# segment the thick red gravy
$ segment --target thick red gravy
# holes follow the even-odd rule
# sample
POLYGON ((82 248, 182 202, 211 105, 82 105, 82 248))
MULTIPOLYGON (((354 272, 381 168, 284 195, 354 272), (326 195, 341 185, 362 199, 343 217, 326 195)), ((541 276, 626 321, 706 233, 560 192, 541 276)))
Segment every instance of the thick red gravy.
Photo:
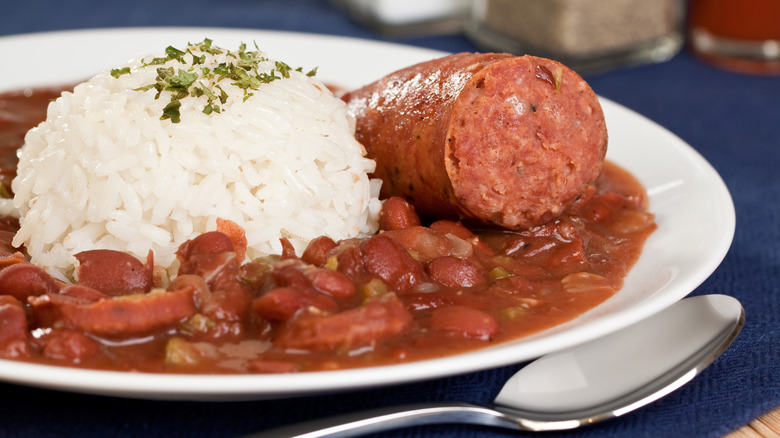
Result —
MULTIPOLYGON (((9 245, 18 224, 14 218, 0 219, 0 358, 99 369, 173 373, 269 373, 336 369, 388 364, 445 356, 507 342, 575 318, 613 295, 638 257, 648 235, 656 228, 653 215, 647 211, 646 191, 632 175, 609 161, 598 179, 565 214, 541 226, 518 232, 470 229, 460 223, 446 220, 422 224, 411 206, 398 197, 384 203, 381 231, 375 236, 338 242, 325 238, 315 239, 301 255, 288 246, 282 255, 240 263, 244 243, 242 231, 227 223, 182 245, 179 251, 181 266, 177 278, 164 280, 154 274, 153 253, 147 261, 128 260, 123 252, 89 252, 80 254, 79 285, 68 285, 53 279, 26 260, 24 251, 9 245)), ((22 145, 24 133, 45 118, 46 104, 63 90, 57 87, 0 94, 0 181, 8 197, 16 167, 16 149, 22 145)))

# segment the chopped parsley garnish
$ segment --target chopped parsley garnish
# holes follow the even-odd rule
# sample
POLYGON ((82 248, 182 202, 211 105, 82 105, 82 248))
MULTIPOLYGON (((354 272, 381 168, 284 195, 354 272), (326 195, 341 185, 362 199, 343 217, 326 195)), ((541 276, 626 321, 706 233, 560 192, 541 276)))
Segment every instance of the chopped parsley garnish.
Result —
POLYGON ((123 67, 125 68, 117 69, 112 69, 110 73, 113 77, 117 78, 122 75, 125 74, 129 74, 131 70, 130 71, 130 67, 123 67))
MULTIPOLYGON (((157 90, 156 99, 164 93, 170 95, 170 100, 163 110, 161 120, 169 119, 174 123, 180 123, 181 100, 189 96, 197 98, 205 95, 207 101, 202 110, 206 115, 222 112, 222 106, 228 101, 228 94, 219 86, 220 82, 226 80, 244 91, 243 100, 249 99, 263 84, 289 77, 293 69, 285 63, 276 61, 271 71, 258 71, 260 64, 268 60, 259 50, 247 51, 246 45, 242 43, 237 51, 226 51, 214 45, 212 40, 204 39, 201 43, 189 44, 184 52, 169 45, 165 50, 166 56, 153 58, 143 62, 141 68, 157 66, 157 75, 155 82, 135 89, 139 91, 157 90), (219 55, 224 53, 229 60, 214 66, 205 65, 207 55, 219 55), (174 59, 179 63, 178 67, 161 67, 174 59)), ((132 73, 129 67, 111 70, 110 75, 117 78, 122 75, 132 73)), ((305 74, 310 77, 316 75, 316 68, 305 74)), ((293 71, 302 72, 300 67, 293 71)))

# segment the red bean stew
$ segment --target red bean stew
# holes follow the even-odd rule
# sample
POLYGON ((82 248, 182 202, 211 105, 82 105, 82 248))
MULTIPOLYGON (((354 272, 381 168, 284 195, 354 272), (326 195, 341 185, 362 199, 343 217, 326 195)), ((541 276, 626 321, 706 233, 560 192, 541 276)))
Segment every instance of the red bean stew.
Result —
MULTIPOLYGON (((0 357, 40 363, 114 370, 174 373, 275 373, 370 366, 445 356, 509 341, 568 321, 614 295, 637 258, 647 237, 656 227, 642 186, 627 172, 608 161, 600 177, 566 213, 549 223, 519 232, 471 229, 461 223, 445 220, 423 224, 407 202, 397 197, 384 201, 380 232, 372 237, 335 242, 326 236, 315 239, 300 255, 285 241, 283 254, 242 263, 246 243, 241 229, 227 220, 219 223, 217 231, 205 233, 183 244, 177 252, 180 263, 178 275, 167 283, 157 273, 151 251, 145 263, 119 251, 95 250, 78 254, 77 284, 64 284, 27 261, 23 249, 13 248, 10 243, 19 223, 9 216, 0 220, 0 357)), ((16 152, 26 131, 44 118, 47 101, 59 95, 61 88, 0 94, 0 155, 2 196, 9 196, 16 165, 16 152)))

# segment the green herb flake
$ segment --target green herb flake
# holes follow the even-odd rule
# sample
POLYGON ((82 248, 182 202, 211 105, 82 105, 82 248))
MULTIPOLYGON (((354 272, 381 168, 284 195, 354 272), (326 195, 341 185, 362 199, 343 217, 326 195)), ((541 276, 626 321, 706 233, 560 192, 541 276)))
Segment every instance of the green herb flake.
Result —
MULTIPOLYGON (((277 61, 269 72, 259 71, 261 64, 268 61, 254 43, 257 50, 247 51, 246 44, 241 43, 237 51, 226 51, 214 45, 212 40, 207 38, 196 44, 189 43, 184 51, 171 46, 166 47, 164 57, 155 57, 148 61, 142 61, 142 68, 156 66, 157 75, 155 82, 135 89, 139 91, 157 90, 156 99, 164 93, 169 93, 170 100, 163 110, 162 120, 169 120, 173 123, 180 123, 181 100, 188 97, 197 98, 205 97, 207 101, 202 110, 204 114, 220 113, 229 96, 219 84, 223 79, 244 90, 243 101, 247 100, 264 84, 290 77, 293 71, 303 73, 302 68, 292 69, 288 64, 277 61), (207 56, 223 54, 236 61, 223 62, 216 66, 206 66, 207 56), (167 63, 175 61, 178 66, 167 63)), ((111 76, 116 77, 132 73, 129 67, 111 70, 111 76)), ((305 74, 310 77, 315 75, 317 68, 305 74)))
POLYGON ((156 84, 151 84, 141 87, 135 88, 134 91, 140 91, 144 92, 154 88, 156 88, 156 84))
POLYGON ((234 77, 236 80, 232 83, 243 90, 258 89, 260 85, 265 81, 258 76, 251 76, 245 71, 241 69, 234 69, 233 72, 234 77))
POLYGON ((213 112, 219 113, 221 108, 217 105, 215 105, 210 103, 205 106, 202 112, 207 115, 209 115, 213 112))
POLYGON ((278 79, 281 79, 281 77, 275 75, 274 70, 270 70, 272 71, 268 74, 264 73, 260 73, 256 76, 257 80, 261 83, 265 83, 266 84, 278 79))
POLYGON ((289 78, 290 76, 291 67, 285 63, 284 62, 276 61, 275 64, 276 68, 281 75, 285 78, 289 78))
POLYGON ((216 67, 213 69, 214 73, 224 77, 230 75, 231 68, 225 63, 221 63, 216 67))
POLYGON ((195 88, 192 93, 194 97, 198 97, 204 95, 210 100, 212 100, 216 99, 216 97, 212 91, 208 88, 201 84, 200 88, 195 88))
POLYGON ((172 99, 163 109, 163 114, 160 119, 163 120, 170 119, 172 123, 180 123, 180 110, 181 104, 180 100, 176 99, 172 99))
POLYGON ((163 68, 161 67, 156 70, 158 75, 157 78, 158 83, 161 82, 167 82, 168 78, 172 77, 175 73, 175 69, 173 67, 163 68))
POLYGON ((155 58, 154 58, 149 62, 143 65, 143 67, 154 65, 162 65, 171 60, 167 57, 157 57, 155 58))
POLYGON ((120 69, 112 69, 109 74, 113 77, 117 78, 125 74, 130 74, 131 69, 129 68, 131 67, 124 67, 120 69))
POLYGON ((165 90, 170 91, 186 91, 195 81, 198 77, 198 75, 194 73, 190 73, 186 71, 182 70, 178 70, 178 74, 168 77, 168 84, 165 88, 165 90))
POLYGON ((248 71, 255 70, 260 61, 261 63, 263 59, 257 52, 251 52, 247 53, 242 51, 243 52, 239 52, 239 55, 237 63, 238 67, 248 71))
MULTIPOLYGON (((206 59, 206 55, 197 56, 193 54, 192 55, 192 64, 195 65, 204 64, 206 59)), ((208 68, 204 68, 207 70, 208 70, 208 68)))
POLYGON ((190 46, 195 46, 199 51, 210 54, 214 55, 224 53, 221 49, 212 45, 213 41, 207 38, 203 42, 190 46))
POLYGON ((226 103, 227 99, 228 99, 228 95, 221 87, 217 86, 216 89, 217 87, 220 91, 220 94, 219 99, 222 104, 226 103))
POLYGON ((168 46, 165 50, 166 56, 167 54, 170 59, 174 59, 178 61, 183 63, 184 62, 182 58, 182 57, 186 52, 177 49, 171 46, 168 46))

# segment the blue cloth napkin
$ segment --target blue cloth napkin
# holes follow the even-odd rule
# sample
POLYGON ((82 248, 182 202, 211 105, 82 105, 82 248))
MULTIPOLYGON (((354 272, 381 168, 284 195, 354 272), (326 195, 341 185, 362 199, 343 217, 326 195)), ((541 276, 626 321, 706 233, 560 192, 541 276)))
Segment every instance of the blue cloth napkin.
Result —
MULTIPOLYGON (((701 375, 678 391, 640 410, 601 424, 571 432, 543 434, 547 437, 719 437, 780 405, 780 309, 778 305, 780 269, 780 77, 742 75, 718 70, 698 61, 684 51, 668 62, 585 76, 596 92, 657 121, 697 149, 720 173, 731 192, 737 209, 737 229, 732 247, 721 266, 694 294, 724 293, 738 298, 746 309, 747 323, 732 347, 701 375)), ((0 383, 0 437, 229 437, 313 418, 373 407, 430 401, 463 401, 487 405, 517 366, 404 385, 301 398, 250 402, 179 402, 134 400, 77 394, 0 383)), ((220 26, 321 33, 384 40, 454 52, 480 50, 461 35, 390 39, 358 24, 326 0, 271 1, 267 0, 183 0, 110 2, 79 0, 47 3, 33 0, 11 2, 0 7, 0 35, 56 30, 128 26, 220 26)), ((527 435, 480 427, 444 425, 413 428, 381 434, 388 437, 490 437, 527 435)), ((5 60, 0 60, 0 68, 11 68, 5 60)))

